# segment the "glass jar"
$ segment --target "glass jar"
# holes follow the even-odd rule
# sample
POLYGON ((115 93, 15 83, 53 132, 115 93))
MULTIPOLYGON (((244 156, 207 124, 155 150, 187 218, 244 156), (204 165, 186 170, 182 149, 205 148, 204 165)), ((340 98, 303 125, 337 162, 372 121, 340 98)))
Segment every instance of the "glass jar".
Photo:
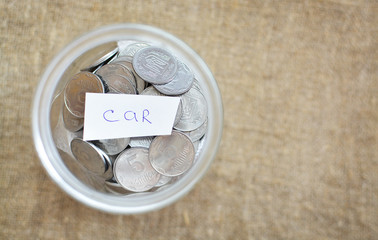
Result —
POLYGON ((87 33, 76 39, 63 49, 50 63, 46 69, 35 92, 32 113, 32 128, 35 147, 43 166, 56 184, 72 197, 88 206, 107 212, 121 214, 136 214, 159 209, 172 203, 189 192, 206 172, 215 156, 221 139, 223 119, 223 112, 221 96, 216 82, 211 72, 203 60, 184 42, 172 35, 160 29, 146 25, 134 24, 117 24, 103 27, 87 33), (207 101, 208 115, 208 128, 205 136, 197 153, 196 161, 188 171, 169 185, 154 192, 125 195, 118 195, 103 191, 101 187, 97 186, 95 178, 80 175, 69 162, 75 162, 67 151, 62 147, 56 147, 67 142, 58 143, 53 135, 57 134, 51 122, 58 122, 59 114, 54 109, 53 102, 58 105, 58 110, 65 103, 59 97, 70 77, 96 60, 109 45, 121 40, 126 40, 146 42, 166 49, 189 66, 198 80, 204 96, 207 101))

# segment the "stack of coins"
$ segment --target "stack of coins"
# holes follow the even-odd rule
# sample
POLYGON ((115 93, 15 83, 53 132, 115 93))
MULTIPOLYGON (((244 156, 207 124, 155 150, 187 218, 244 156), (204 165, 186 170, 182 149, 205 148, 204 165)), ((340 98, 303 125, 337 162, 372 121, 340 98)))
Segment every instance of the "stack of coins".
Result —
POLYGON ((74 138, 70 144, 71 153, 82 167, 105 180, 105 187, 109 193, 125 195, 135 192, 156 191, 167 185, 186 173, 194 163, 200 151, 199 147, 207 130, 207 104, 198 80, 189 67, 170 52, 153 44, 142 42, 120 41, 117 48, 111 50, 92 64, 84 68, 70 79, 64 90, 64 104, 62 114, 65 129, 71 132, 77 132, 82 130, 84 122, 85 95, 87 92, 100 93, 132 94, 180 97, 180 101, 171 135, 139 137, 85 141, 79 137, 74 138))

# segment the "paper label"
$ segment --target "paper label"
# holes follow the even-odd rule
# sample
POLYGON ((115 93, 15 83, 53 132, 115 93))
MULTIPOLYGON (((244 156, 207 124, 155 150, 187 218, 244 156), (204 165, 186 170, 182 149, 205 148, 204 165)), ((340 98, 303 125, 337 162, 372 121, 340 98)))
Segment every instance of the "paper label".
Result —
POLYGON ((116 94, 86 93, 84 121, 84 125, 83 140, 92 140, 109 139, 131 137, 166 135, 171 134, 174 121, 180 99, 179 97, 154 96, 142 95, 116 94))

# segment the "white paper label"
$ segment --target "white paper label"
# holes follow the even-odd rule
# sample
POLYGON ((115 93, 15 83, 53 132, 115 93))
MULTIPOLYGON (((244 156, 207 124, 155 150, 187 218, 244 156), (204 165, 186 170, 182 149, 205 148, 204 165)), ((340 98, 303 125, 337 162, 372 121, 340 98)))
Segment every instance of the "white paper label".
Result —
POLYGON ((154 96, 142 95, 114 94, 86 93, 83 140, 93 140, 108 139, 146 136, 167 135, 171 134, 174 121, 180 99, 179 97, 154 96))

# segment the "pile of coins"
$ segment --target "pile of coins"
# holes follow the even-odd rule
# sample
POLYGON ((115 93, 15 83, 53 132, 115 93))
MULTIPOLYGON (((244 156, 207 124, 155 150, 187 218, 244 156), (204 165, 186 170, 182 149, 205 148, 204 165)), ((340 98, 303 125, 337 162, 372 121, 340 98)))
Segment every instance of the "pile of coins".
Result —
POLYGON ((85 141, 80 137, 75 137, 70 143, 70 149, 77 162, 89 172, 105 179, 105 187, 107 191, 116 194, 127 194, 135 192, 155 191, 171 182, 176 178, 186 173, 194 163, 199 152, 198 147, 207 130, 207 104, 198 81, 189 67, 170 52, 162 48, 143 42, 120 41, 115 49, 108 52, 89 66, 83 69, 71 78, 64 89, 64 103, 62 115, 65 129, 71 132, 81 131, 84 126, 85 94, 89 92, 96 93, 131 94, 180 97, 180 101, 171 135, 139 137, 85 141))

